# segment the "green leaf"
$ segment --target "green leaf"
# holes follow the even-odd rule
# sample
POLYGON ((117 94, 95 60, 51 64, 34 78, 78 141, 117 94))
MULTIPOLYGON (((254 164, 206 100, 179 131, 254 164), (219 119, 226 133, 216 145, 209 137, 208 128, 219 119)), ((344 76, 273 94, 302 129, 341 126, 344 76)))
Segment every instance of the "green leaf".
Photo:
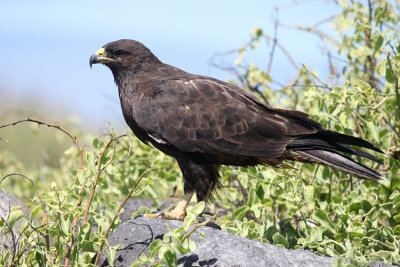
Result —
POLYGON ((379 133, 377 127, 375 125, 376 122, 372 120, 367 122, 367 126, 370 131, 371 134, 375 141, 378 141, 379 139, 379 133))
POLYGON ((353 212, 359 213, 358 212, 361 208, 361 203, 357 202, 354 203, 352 203, 349 207, 349 209, 348 209, 350 213, 353 212))
POLYGON ((340 99, 343 97, 339 95, 332 92, 330 93, 328 94, 330 95, 328 95, 330 99, 335 100, 340 99))
POLYGON ((197 215, 199 215, 204 211, 205 207, 205 203, 206 202, 202 201, 198 203, 194 206, 192 211, 197 215))
POLYGON ((386 75, 387 61, 385 58, 384 60, 382 60, 378 66, 377 71, 380 75, 384 76, 386 75))
POLYGON ((377 6, 374 12, 375 24, 376 25, 378 25, 381 21, 385 13, 385 8, 381 7, 377 6))
POLYGON ((379 35, 376 40, 375 43, 373 54, 374 55, 378 52, 382 45, 384 40, 382 36, 383 35, 379 35))
POLYGON ((81 169, 80 168, 77 172, 77 177, 80 184, 85 184, 86 179, 81 169))
POLYGON ((276 245, 281 245, 285 248, 288 248, 289 247, 289 243, 288 243, 287 239, 278 233, 275 233, 272 238, 273 240, 273 244, 276 245))
POLYGON ((163 246, 163 244, 162 240, 158 239, 155 240, 150 244, 149 249, 149 256, 150 258, 152 257, 156 257, 154 256, 158 253, 159 249, 163 246))
POLYGON ((174 251, 180 253, 178 254, 183 255, 191 251, 187 248, 184 248, 183 244, 181 242, 178 238, 174 238, 172 241, 171 246, 174 250, 174 251))
POLYGON ((393 201, 393 208, 397 208, 400 207, 400 195, 398 195, 393 201))
POLYGON ((255 203, 257 197, 256 194, 255 190, 252 188, 249 190, 248 197, 247 205, 250 207, 255 203))
POLYGON ((332 267, 341 267, 345 265, 345 259, 340 257, 337 257, 334 261, 332 267))
POLYGON ((116 248, 109 248, 107 251, 107 256, 108 264, 111 264, 109 265, 114 266, 115 257, 116 253, 116 248))
POLYGON ((104 146, 104 142, 97 138, 94 138, 93 141, 93 146, 95 149, 99 149, 103 147, 104 146))
POLYGON ((80 242, 80 246, 82 250, 82 251, 93 252, 98 252, 99 246, 93 242, 86 240, 82 240, 81 244, 80 242))
POLYGON ((196 219, 196 216, 191 216, 189 215, 185 217, 184 221, 183 228, 185 232, 188 231, 189 228, 193 223, 196 219))
POLYGON ((62 218, 61 221, 61 228, 64 233, 65 234, 69 234, 71 230, 71 226, 70 228, 72 222, 70 221, 70 217, 66 216, 66 218, 62 218))
POLYGON ((138 260, 136 260, 133 264, 132 262, 131 267, 136 267, 141 265, 145 265, 145 264, 149 263, 148 259, 144 253, 141 253, 138 260))
POLYGON ((158 256, 160 259, 165 257, 165 253, 169 250, 168 246, 161 246, 159 250, 158 256))
POLYGON ((365 236, 365 234, 356 232, 348 232, 348 234, 351 240, 352 239, 356 237, 360 237, 361 238, 365 236))
POLYGON ((400 194, 399 190, 397 190, 393 191, 393 192, 390 196, 389 198, 392 200, 396 198, 396 197, 400 195, 400 194))
POLYGON ((152 185, 154 183, 152 179, 146 177, 142 179, 142 181, 149 185, 152 185))
POLYGON ((314 203, 314 187, 311 185, 306 185, 308 186, 304 186, 304 197, 308 204, 313 203, 314 203))
POLYGON ((264 234, 267 239, 271 241, 273 236, 278 232, 277 228, 274 226, 270 226, 265 232, 265 234, 264 234))
POLYGON ((177 265, 177 259, 176 255, 173 251, 169 250, 165 252, 165 258, 167 261, 169 267, 176 267, 177 265))
POLYGON ((86 238, 84 236, 90 232, 91 228, 91 226, 89 222, 84 222, 86 223, 83 223, 79 229, 79 234, 82 238, 86 238))
POLYGON ((247 206, 244 206, 240 207, 234 211, 233 216, 235 219, 239 220, 243 219, 243 218, 249 209, 247 206))
POLYGON ((395 82, 397 78, 394 74, 389 65, 388 63, 386 70, 386 74, 385 77, 387 82, 389 83, 393 83, 391 84, 395 83, 395 82))
POLYGON ((36 215, 40 212, 41 208, 40 204, 39 206, 38 204, 31 212, 30 216, 30 220, 32 220, 35 216, 36 218, 36 215))
POLYGON ((263 30, 260 28, 256 28, 254 29, 250 32, 253 32, 251 33, 257 36, 258 37, 259 37, 263 34, 263 30))
POLYGON ((337 204, 338 204, 342 203, 343 199, 342 197, 337 195, 333 195, 332 197, 332 201, 337 204))
POLYGON ((323 226, 327 228, 330 232, 335 233, 336 233, 336 229, 335 226, 329 218, 327 214, 323 211, 319 209, 318 208, 314 215, 315 220, 323 226))
POLYGON ((400 222, 400 214, 396 214, 398 215, 394 215, 393 218, 395 220, 398 222, 400 222))
POLYGON ((14 226, 16 222, 17 222, 23 218, 24 218, 25 215, 24 214, 21 210, 18 209, 13 211, 10 214, 7 222, 11 229, 13 229, 14 226))
POLYGON ((370 84, 362 80, 358 80, 357 83, 357 84, 362 90, 366 90, 371 88, 370 84))
MULTIPOLYGON (((190 238, 186 238, 183 243, 184 247, 189 249, 189 251, 195 251, 196 249, 196 245, 194 241, 189 239, 190 238)), ((204 236, 204 234, 203 233, 199 233, 199 235, 202 239, 204 236)))
POLYGON ((265 193, 263 187, 261 183, 259 184, 258 185, 256 190, 256 194, 259 199, 263 202, 264 200, 265 193))
POLYGON ((364 213, 368 213, 371 209, 372 207, 371 203, 366 200, 362 200, 361 203, 361 208, 366 212, 364 213))

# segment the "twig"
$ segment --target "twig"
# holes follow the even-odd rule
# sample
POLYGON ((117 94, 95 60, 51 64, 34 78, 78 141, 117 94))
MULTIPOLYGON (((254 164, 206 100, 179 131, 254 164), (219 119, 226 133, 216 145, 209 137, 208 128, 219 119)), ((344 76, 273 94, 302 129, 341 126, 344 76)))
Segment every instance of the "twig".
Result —
POLYGON ((357 114, 357 115, 359 114, 354 111, 353 112, 352 110, 351 115, 353 118, 356 124, 357 128, 364 139, 366 139, 366 137, 361 125, 355 114, 357 114))
MULTIPOLYGON (((128 200, 132 195, 137 186, 144 176, 149 172, 153 170, 153 168, 149 168, 142 173, 133 186, 128 194, 118 208, 115 214, 106 231, 104 237, 106 238, 120 212, 122 208, 126 203, 128 200)), ((104 241, 102 241, 100 245, 100 247, 96 257, 95 264, 96 265, 97 265, 104 243, 104 241)))
POLYGON ((0 125, 0 129, 3 128, 10 126, 14 126, 23 122, 31 122, 35 123, 39 125, 45 125, 51 128, 54 128, 59 130, 67 135, 72 141, 75 145, 79 152, 80 156, 81 168, 84 173, 84 166, 83 153, 77 141, 76 137, 75 137, 66 130, 58 125, 48 123, 33 119, 28 118, 26 119, 25 119, 17 121, 4 125, 0 125))
POLYGON ((329 87, 322 85, 313 84, 309 85, 299 84, 292 84, 290 85, 285 86, 288 87, 311 87, 322 88, 332 90, 332 89, 333 88, 329 87))
MULTIPOLYGON (((288 59, 295 70, 298 70, 299 68, 296 62, 292 57, 290 54, 283 45, 280 44, 278 40, 276 40, 276 45, 285 55, 288 59)), ((270 40, 274 40, 274 38, 268 35, 263 35, 265 38, 270 40)))
MULTIPOLYGON (((101 170, 101 172, 105 170, 112 162, 114 157, 115 151, 115 146, 114 146, 112 151, 112 155, 110 157, 109 161, 105 163, 101 170)), ((127 136, 127 134, 124 134, 119 136, 117 137, 119 138, 127 136)))
POLYGON ((11 212, 11 208, 9 204, 9 210, 6 221, 1 215, 0 218, 4 223, 6 225, 3 228, 1 232, 3 232, 3 230, 6 226, 9 230, 11 235, 13 248, 12 251, 12 255, 11 257, 12 261, 12 265, 14 264, 14 260, 17 249, 17 243, 16 245, 15 235, 13 230, 8 223, 9 217, 11 212))
MULTIPOLYGON (((39 229, 47 225, 47 223, 39 226, 38 227, 34 227, 28 220, 27 224, 28 223, 27 225, 21 233, 19 239, 18 237, 17 243, 17 245, 22 237, 22 234, 27 230, 28 226, 32 228, 32 231, 25 236, 30 236, 31 233, 35 231, 36 232, 40 235, 46 238, 47 238, 47 236, 40 232, 39 229)), ((21 257, 34 246, 28 246, 37 240, 33 239, 27 243, 26 243, 19 249, 20 253, 17 257, 17 259, 13 262, 18 263, 21 257)), ((45 256, 43 256, 44 262, 44 266, 46 266, 47 262, 46 264, 47 261, 45 256)))
POLYGON ((309 70, 308 69, 303 63, 302 66, 306 71, 307 72, 310 74, 317 80, 327 88, 331 90, 332 90, 329 86, 329 85, 324 82, 316 75, 309 70))
POLYGON ((314 26, 300 26, 302 25, 294 26, 281 23, 280 22, 280 26, 287 28, 290 28, 304 31, 316 34, 319 37, 324 40, 326 40, 333 44, 333 45, 338 46, 338 44, 337 40, 336 40, 320 30, 315 28, 314 26))
POLYGON ((117 162, 118 164, 122 164, 126 162, 128 159, 131 153, 132 149, 132 145, 131 138, 130 134, 125 134, 128 136, 129 144, 128 152, 127 156, 123 159, 117 162))
POLYGON ((216 218, 217 218, 220 212, 221 211, 217 211, 216 214, 209 218, 208 220, 198 224, 192 229, 183 236, 181 241, 183 244, 183 241, 187 238, 195 231, 199 228, 203 226, 205 226, 210 222, 216 218))
POLYGON ((390 122, 387 118, 383 117, 383 119, 386 123, 392 130, 397 136, 400 140, 400 134, 397 130, 390 122))
POLYGON ((299 211, 301 215, 307 230, 308 234, 310 234, 310 229, 306 219, 304 215, 301 210, 301 208, 299 211))
MULTIPOLYGON (((273 43, 271 48, 270 57, 267 68, 267 73, 269 74, 271 70, 274 54, 277 43, 277 37, 278 31, 279 19, 276 19, 274 25, 274 32, 273 43)), ((278 17, 279 15, 279 9, 277 8, 275 8, 275 10, 277 14, 278 17)))
POLYGON ((371 108, 374 110, 377 110, 378 109, 385 103, 388 98, 388 96, 387 96, 383 98, 378 104, 371 108))
POLYGON ((43 202, 41 198, 33 181, 33 180, 25 175, 18 173, 12 173, 10 174, 9 174, 5 176, 0 180, 0 184, 7 178, 11 176, 20 176, 28 180, 32 185, 39 200, 43 208, 43 202))
MULTIPOLYGON (((399 88, 398 77, 393 77, 395 78, 395 91, 396 95, 397 111, 397 120, 399 128, 400 128, 400 95, 399 88)), ((394 76, 395 74, 393 70, 393 69, 390 58, 390 51, 387 55, 387 60, 390 70, 393 75, 394 76)))
POLYGON ((125 134, 111 139, 106 145, 99 156, 97 164, 97 168, 96 175, 94 180, 93 185, 88 201, 83 219, 83 223, 87 222, 87 218, 90 207, 94 194, 97 184, 98 180, 102 170, 101 167, 101 161, 105 153, 111 144, 113 142, 117 140, 122 137, 126 136, 125 134))

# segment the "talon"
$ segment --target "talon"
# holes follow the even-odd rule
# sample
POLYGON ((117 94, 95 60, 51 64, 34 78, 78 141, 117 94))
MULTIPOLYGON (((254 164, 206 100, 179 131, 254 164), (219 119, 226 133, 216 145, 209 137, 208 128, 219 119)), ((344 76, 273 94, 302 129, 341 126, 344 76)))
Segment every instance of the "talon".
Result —
POLYGON ((134 219, 140 218, 145 216, 143 214, 139 214, 135 216, 134 219))
POLYGON ((188 193, 183 196, 182 200, 180 200, 176 206, 172 211, 168 212, 159 212, 155 214, 154 213, 150 214, 145 214, 142 216, 149 218, 157 218, 169 220, 184 220, 186 216, 186 209, 192 197, 193 193, 188 193))
POLYGON ((161 218, 166 215, 165 214, 164 212, 163 212, 160 213, 159 212, 155 218, 161 218))

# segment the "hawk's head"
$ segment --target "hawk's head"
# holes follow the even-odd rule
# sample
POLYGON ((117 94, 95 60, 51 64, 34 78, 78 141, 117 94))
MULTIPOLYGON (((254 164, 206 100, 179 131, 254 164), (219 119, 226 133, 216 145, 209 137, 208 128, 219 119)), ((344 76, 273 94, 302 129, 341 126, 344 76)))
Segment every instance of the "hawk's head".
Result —
POLYGON ((150 50, 141 43, 133 40, 123 39, 117 41, 111 42, 105 45, 99 49, 91 56, 89 62, 91 68, 93 64, 101 63, 109 67, 113 72, 115 76, 116 72, 123 71, 127 71, 136 73, 141 69, 146 69, 147 65, 154 65, 154 63, 161 63, 154 55, 150 50))

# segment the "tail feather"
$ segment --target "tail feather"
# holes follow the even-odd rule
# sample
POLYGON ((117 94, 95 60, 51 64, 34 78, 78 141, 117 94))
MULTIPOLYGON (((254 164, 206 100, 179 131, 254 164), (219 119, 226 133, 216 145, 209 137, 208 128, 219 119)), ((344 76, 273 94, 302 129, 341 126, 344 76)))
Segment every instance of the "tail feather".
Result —
POLYGON ((384 153, 383 151, 376 147, 371 143, 368 141, 355 137, 328 130, 323 130, 314 135, 322 139, 328 140, 327 139, 332 142, 337 143, 348 145, 353 145, 373 150, 380 153, 384 153))
POLYGON ((311 161, 319 163, 365 179, 374 180, 380 179, 381 175, 377 172, 359 163, 348 157, 341 154, 342 153, 359 156, 376 162, 382 164, 382 162, 372 155, 353 147, 348 146, 352 145, 369 149, 382 153, 384 153, 368 141, 355 137, 342 134, 327 130, 325 130, 315 134, 306 136, 293 140, 287 147, 287 149, 294 151, 304 156, 311 161))
POLYGON ((317 150, 309 150, 307 151, 297 151, 297 152, 322 164, 347 173, 355 175, 355 176, 369 180, 378 180, 381 178, 381 174, 375 171, 370 168, 356 162, 350 158, 340 154, 333 152, 329 151, 317 150))

